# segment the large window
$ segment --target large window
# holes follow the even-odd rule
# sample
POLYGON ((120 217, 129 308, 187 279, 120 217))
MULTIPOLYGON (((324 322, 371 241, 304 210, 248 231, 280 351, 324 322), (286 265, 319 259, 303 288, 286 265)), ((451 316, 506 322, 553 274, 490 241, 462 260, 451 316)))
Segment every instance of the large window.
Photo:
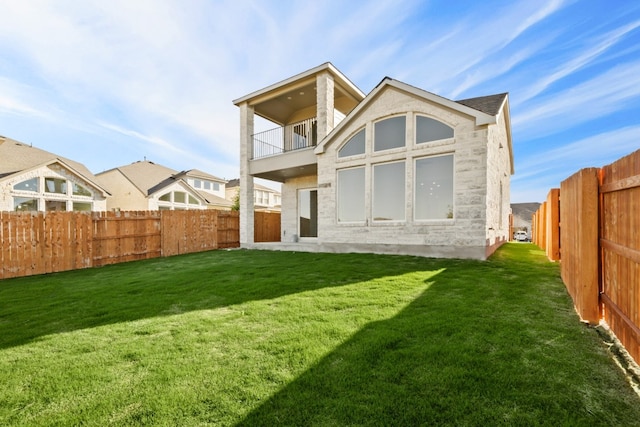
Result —
POLYGON ((453 128, 443 123, 431 118, 422 116, 417 116, 416 121, 416 142, 417 144, 429 142, 444 139, 453 138, 454 135, 453 128))
POLYGON ((405 115, 394 117, 376 122, 374 126, 374 151, 381 151, 405 146, 406 130, 406 120, 405 115))
POLYGON ((38 190, 38 183, 39 179, 37 178, 33 178, 21 182, 14 185, 14 190, 20 191, 24 191, 37 192, 38 190))
POLYGON ((338 222, 356 222, 365 220, 365 167, 359 167, 357 168, 338 170, 338 222))
POLYGON ((366 153, 365 152, 365 129, 362 129, 347 141, 345 145, 342 146, 338 152, 338 158, 347 157, 366 153))
POLYGON ((14 197, 14 210, 19 212, 30 211, 38 211, 38 200, 30 198, 14 197))
POLYGON ((65 179, 55 178, 45 178, 45 191, 49 193, 63 194, 67 194, 67 182, 65 179))
POLYGON ((399 220, 405 220, 405 162, 397 162, 374 165, 373 172, 373 221, 399 220))
POLYGON ((298 191, 298 221, 299 235, 301 238, 310 237, 317 237, 318 228, 317 195, 317 190, 303 189, 298 191))
POLYGON ((76 183, 72 183, 72 191, 73 195, 85 196, 89 197, 92 195, 90 191, 86 188, 76 183))
POLYGON ((415 195, 415 220, 426 220, 449 219, 453 218, 453 155, 446 155, 444 156, 430 157, 417 159, 415 163, 415 187, 414 191, 415 195))

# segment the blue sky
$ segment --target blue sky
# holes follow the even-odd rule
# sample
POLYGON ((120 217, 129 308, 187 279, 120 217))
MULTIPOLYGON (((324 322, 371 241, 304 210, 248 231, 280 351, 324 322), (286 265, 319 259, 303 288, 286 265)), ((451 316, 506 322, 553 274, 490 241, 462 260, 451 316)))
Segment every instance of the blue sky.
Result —
POLYGON ((0 134, 84 163, 94 173, 146 158, 177 170, 196 168, 231 180, 239 175, 239 113, 232 100, 321 64, 330 61, 367 94, 385 75, 454 100, 509 91, 516 174, 512 177, 511 202, 543 201, 549 189, 580 168, 607 164, 640 148, 640 2, 633 0, 390 1, 174 0, 28 0, 0 0, 0 134))

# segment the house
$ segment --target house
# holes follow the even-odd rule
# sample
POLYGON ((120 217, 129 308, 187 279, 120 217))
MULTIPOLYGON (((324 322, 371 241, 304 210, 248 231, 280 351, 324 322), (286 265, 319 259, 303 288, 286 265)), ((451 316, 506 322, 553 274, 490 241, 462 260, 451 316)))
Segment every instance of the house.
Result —
POLYGON ((46 151, 0 135, 0 211, 105 211, 110 193, 98 181, 94 175, 82 164, 46 151))
MULTIPOLYGON (((278 191, 258 183, 254 183, 254 208, 256 211, 273 212, 280 212, 281 208, 281 193, 278 191)), ((233 203, 239 195, 240 181, 239 179, 232 179, 234 180, 229 180, 226 186, 226 199, 233 203)))
POLYGON ((112 169, 96 174, 97 179, 106 187, 110 189, 112 196, 107 203, 107 210, 177 210, 200 209, 230 209, 232 204, 224 198, 226 181, 222 179, 195 169, 179 172, 150 161, 145 160, 112 169))
POLYGON ((241 246, 247 248, 269 247, 253 242, 254 177, 282 182, 281 242, 274 249, 341 252, 364 252, 409 254, 422 256, 485 259, 504 242, 509 240, 510 176, 514 173, 508 97, 507 93, 454 101, 387 77, 366 95, 329 62, 235 100, 240 112, 240 204, 241 246), (253 133, 255 116, 269 120, 279 127, 270 131, 253 133))

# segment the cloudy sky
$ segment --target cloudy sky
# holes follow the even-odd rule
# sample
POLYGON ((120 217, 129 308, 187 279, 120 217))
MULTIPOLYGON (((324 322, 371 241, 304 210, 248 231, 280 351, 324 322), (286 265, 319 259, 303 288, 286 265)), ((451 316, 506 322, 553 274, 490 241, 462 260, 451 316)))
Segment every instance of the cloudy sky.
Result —
POLYGON ((512 202, 543 201, 549 189, 581 167, 602 166, 640 148, 640 2, 632 0, 583 0, 389 1, 179 0, 0 0, 0 134, 84 163, 93 173, 145 159, 179 170, 196 168, 231 180, 239 175, 239 113, 232 100, 329 61, 368 94, 386 75, 454 100, 509 91, 516 173, 512 178, 512 202))

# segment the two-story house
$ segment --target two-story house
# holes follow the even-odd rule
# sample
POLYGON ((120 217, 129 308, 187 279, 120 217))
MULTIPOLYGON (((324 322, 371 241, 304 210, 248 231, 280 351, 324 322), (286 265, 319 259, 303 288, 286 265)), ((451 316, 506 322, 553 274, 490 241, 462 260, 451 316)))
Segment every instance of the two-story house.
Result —
MULTIPOLYGON (((256 211, 271 212, 281 212, 281 193, 278 191, 258 183, 254 183, 254 208, 256 211)), ((240 187, 240 179, 233 179, 228 181, 226 188, 226 199, 232 202, 234 202, 239 195, 240 187)))
POLYGON ((179 172, 170 168, 145 160, 118 167, 96 174, 96 177, 112 194, 107 203, 107 210, 157 210, 230 209, 232 204, 225 199, 225 180, 195 169, 179 172))
POLYGON ((395 253, 437 257, 454 257, 484 259, 509 238, 510 176, 514 173, 508 95, 504 94, 454 101, 386 77, 367 96, 329 62, 233 101, 240 108, 240 200, 241 246, 248 248, 264 247, 253 242, 254 177, 282 182, 281 244, 275 248, 314 251, 395 253), (254 133, 254 118, 257 114, 279 126, 271 131, 254 133))
POLYGON ((105 211, 109 193, 83 164, 15 140, 0 136, 0 211, 105 211))

